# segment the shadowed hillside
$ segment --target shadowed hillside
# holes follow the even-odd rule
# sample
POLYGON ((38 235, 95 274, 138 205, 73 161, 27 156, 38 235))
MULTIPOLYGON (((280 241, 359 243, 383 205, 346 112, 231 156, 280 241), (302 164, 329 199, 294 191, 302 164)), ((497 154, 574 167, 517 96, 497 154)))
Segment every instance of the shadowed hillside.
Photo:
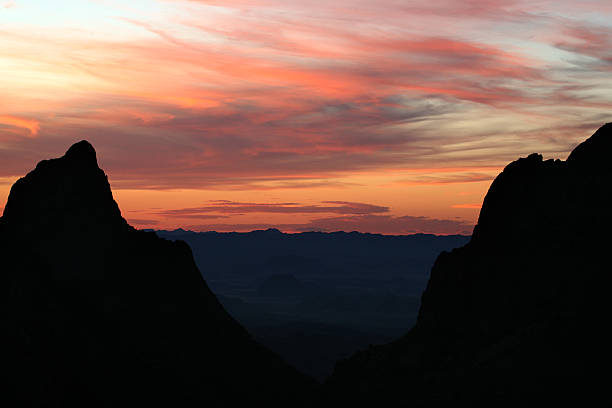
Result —
POLYGON ((63 158, 41 161, 31 173, 14 183, 0 223, 0 257, 2 264, 0 279, 1 336, 2 340, 1 361, 2 402, 8 406, 82 407, 111 406, 292 406, 304 403, 314 384, 290 367, 278 357, 252 340, 247 332, 225 312, 200 275, 188 246, 183 241, 171 242, 157 237, 154 233, 135 230, 122 218, 104 172, 98 167, 94 148, 84 140, 72 146, 63 158))
POLYGON ((471 241, 463 247, 441 254, 434 265, 415 327, 400 339, 390 344, 371 348, 339 363, 325 390, 325 405, 398 406, 548 406, 564 403, 592 406, 609 406, 612 400, 608 392, 610 353, 607 332, 611 306, 609 295, 611 284, 609 250, 611 181, 612 124, 607 124, 574 150, 566 161, 542 159, 542 155, 534 154, 509 164, 492 184, 483 204, 471 241))

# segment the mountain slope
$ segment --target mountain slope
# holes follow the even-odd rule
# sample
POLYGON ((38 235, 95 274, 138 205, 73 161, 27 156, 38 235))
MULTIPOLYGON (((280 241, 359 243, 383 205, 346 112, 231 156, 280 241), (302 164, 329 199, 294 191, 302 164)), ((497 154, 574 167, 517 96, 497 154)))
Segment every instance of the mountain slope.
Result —
POLYGON ((1 325, 2 397, 6 406, 240 406, 245 404, 280 406, 300 404, 312 389, 312 383, 275 355, 253 341, 247 332, 226 313, 202 278, 186 243, 161 240, 154 233, 134 230, 123 218, 113 198, 107 178, 97 164, 95 149, 83 140, 72 146, 62 158, 42 161, 32 171, 13 186, 0 223, 0 289, 1 325))
POLYGON ((607 392, 608 368, 611 361, 607 331, 612 302, 608 299, 611 286, 609 257, 611 217, 609 213, 611 172, 609 162, 612 139, 612 124, 607 124, 574 150, 567 160, 542 160, 542 155, 534 154, 509 164, 492 184, 486 196, 471 241, 465 246, 439 256, 432 270, 415 327, 406 336, 391 344, 372 348, 338 364, 334 374, 327 384, 325 402, 331 405, 350 402, 355 405, 422 406, 538 406, 572 402, 608 406, 612 400, 607 392))

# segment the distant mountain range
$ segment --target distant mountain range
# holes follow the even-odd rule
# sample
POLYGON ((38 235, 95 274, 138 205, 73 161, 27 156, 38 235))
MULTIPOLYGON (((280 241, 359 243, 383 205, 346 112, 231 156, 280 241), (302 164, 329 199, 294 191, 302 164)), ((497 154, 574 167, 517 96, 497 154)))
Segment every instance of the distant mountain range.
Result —
POLYGON ((432 265, 440 252, 462 246, 468 242, 469 237, 459 235, 441 236, 426 234, 391 236, 353 232, 314 232, 287 234, 274 229, 244 233, 191 232, 180 229, 173 231, 155 231, 162 238, 186 241, 192 249, 195 259, 207 282, 225 308, 259 340, 303 372, 323 380, 332 373, 335 362, 368 345, 387 342, 401 335, 416 322, 421 295, 426 285, 432 265))

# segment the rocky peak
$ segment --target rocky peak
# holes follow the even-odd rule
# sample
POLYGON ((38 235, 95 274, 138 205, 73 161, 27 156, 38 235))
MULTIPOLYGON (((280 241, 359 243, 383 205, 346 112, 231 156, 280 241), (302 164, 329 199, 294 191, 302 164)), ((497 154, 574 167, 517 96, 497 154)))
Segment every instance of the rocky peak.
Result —
POLYGON ((609 156, 612 149, 612 123, 608 123, 600 128, 589 138, 575 148, 566 161, 558 160, 544 160, 540 154, 534 153, 525 158, 521 158, 507 165, 493 182, 484 200, 476 227, 472 237, 472 244, 498 247, 502 242, 523 241, 525 236, 536 237, 543 239, 557 239, 568 230, 580 231, 586 233, 585 217, 604 213, 600 207, 609 201, 608 174, 610 173, 609 156), (584 218, 568 217, 568 214, 582 214, 584 218), (589 205, 590 212, 584 212, 589 205))
POLYGON ((596 133, 576 147, 567 158, 567 162, 571 167, 587 170, 595 170, 598 168, 609 167, 608 163, 612 146, 612 121, 598 129, 596 133))
POLYGON ((93 219, 101 226, 108 225, 126 225, 113 198, 107 176, 98 166, 96 158, 96 151, 88 141, 82 141, 71 146, 63 157, 39 162, 35 169, 19 180, 12 187, 4 210, 3 223, 16 232, 23 231, 27 233, 34 230, 48 230, 52 229, 69 230, 82 229, 83 224, 90 224, 93 219))
POLYGON ((133 229, 125 222, 113 198, 107 177, 97 164, 95 149, 83 140, 71 147, 63 157, 44 161, 12 187, 0 226, 0 317, 2 402, 7 406, 115 407, 296 406, 314 384, 258 343, 223 308, 202 278, 187 244, 159 239, 155 233, 133 229))
POLYGON ((65 154, 65 158, 74 162, 78 162, 84 165, 95 165, 97 168, 97 161, 96 152, 93 146, 86 140, 81 141, 71 146, 65 154))
POLYGON ((567 160, 543 160, 542 155, 534 154, 509 164, 495 179, 486 196, 470 243, 449 253, 444 251, 437 259, 423 295, 417 325, 402 338, 388 345, 374 347, 338 364, 336 371, 328 383, 337 399, 331 405, 390 406, 410 395, 413 406, 473 406, 610 405, 607 385, 601 374, 612 363, 607 326, 612 308, 609 295, 612 285, 610 270, 608 231, 612 228, 612 220, 609 215, 611 168, 608 164, 612 141, 612 127, 610 123, 600 128, 594 135, 575 148, 567 160))

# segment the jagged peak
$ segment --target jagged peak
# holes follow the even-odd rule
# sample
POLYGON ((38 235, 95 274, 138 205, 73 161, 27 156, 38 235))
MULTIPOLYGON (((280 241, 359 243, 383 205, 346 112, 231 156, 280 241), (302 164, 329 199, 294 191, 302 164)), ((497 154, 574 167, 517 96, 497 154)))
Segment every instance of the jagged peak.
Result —
POLYGON ((67 219, 81 218, 83 223, 87 223, 87 218, 105 219, 109 223, 125 224, 117 205, 113 198, 108 180, 104 172, 98 167, 95 148, 85 139, 70 147, 62 157, 38 162, 37 167, 15 183, 11 189, 4 212, 5 221, 15 225, 34 225, 59 228, 58 225, 64 225, 67 219))
POLYGON ((543 160, 543 156, 538 153, 532 153, 526 157, 522 157, 508 164, 504 169, 502 174, 507 174, 511 172, 517 171, 539 166, 543 160))
POLYGON ((592 136, 577 146, 570 154, 567 159, 568 164, 581 168, 590 168, 607 165, 608 159, 612 150, 612 121, 600 127, 592 136))

